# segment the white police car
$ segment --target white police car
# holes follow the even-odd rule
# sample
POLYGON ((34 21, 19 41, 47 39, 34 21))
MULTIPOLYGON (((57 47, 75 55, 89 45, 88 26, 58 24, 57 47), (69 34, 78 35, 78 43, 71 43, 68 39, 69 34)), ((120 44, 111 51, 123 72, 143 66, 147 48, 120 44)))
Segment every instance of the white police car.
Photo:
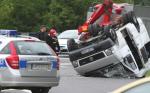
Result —
POLYGON ((57 86, 59 83, 59 73, 58 75, 59 67, 59 60, 55 53, 54 52, 45 42, 41 41, 36 38, 26 36, 18 36, 16 34, 17 34, 16 31, 8 30, 0 30, 0 34, 5 33, 6 36, 2 35, 0 35, 0 90, 4 89, 13 88, 25 89, 29 89, 33 92, 31 93, 48 93, 49 89, 54 86, 57 86), (16 35, 16 37, 12 37, 13 34, 13 36, 16 35))

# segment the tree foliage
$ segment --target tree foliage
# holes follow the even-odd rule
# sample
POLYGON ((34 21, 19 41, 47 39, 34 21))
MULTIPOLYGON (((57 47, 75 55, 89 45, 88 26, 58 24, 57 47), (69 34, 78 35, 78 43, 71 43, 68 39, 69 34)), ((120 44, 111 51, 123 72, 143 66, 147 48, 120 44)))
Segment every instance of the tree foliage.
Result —
MULTIPOLYGON (((86 17, 86 13, 88 8, 91 4, 96 2, 97 3, 103 0, 0 0, 0 29, 16 29, 19 31, 25 31, 29 32, 32 31, 38 31, 39 26, 43 24, 47 25, 49 28, 55 26, 60 32, 67 29, 76 29, 79 25, 83 23, 86 17)), ((132 1, 130 0, 115 0, 113 1, 118 3, 121 2, 132 1)))

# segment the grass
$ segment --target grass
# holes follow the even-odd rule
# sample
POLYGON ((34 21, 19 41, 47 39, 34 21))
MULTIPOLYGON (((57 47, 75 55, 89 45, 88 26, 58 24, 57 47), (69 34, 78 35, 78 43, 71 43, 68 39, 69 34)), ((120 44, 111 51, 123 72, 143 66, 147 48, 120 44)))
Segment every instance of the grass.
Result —
POLYGON ((147 70, 145 77, 150 77, 150 69, 148 72, 147 70))

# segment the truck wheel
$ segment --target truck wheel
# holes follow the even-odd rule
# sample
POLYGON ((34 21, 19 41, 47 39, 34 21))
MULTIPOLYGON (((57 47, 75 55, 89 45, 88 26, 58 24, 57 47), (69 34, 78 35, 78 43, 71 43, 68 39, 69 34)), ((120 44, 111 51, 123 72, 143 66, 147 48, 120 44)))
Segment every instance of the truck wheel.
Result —
POLYGON ((105 28, 104 26, 104 32, 103 30, 104 35, 105 35, 110 38, 113 40, 111 41, 116 41, 117 37, 117 35, 114 29, 110 26, 106 26, 105 28))
POLYGON ((67 42, 68 51, 72 51, 78 48, 78 44, 76 43, 74 39, 69 39, 67 42))
POLYGON ((91 36, 92 34, 93 37, 98 35, 98 34, 101 29, 101 27, 97 24, 90 24, 88 30, 91 36))
POLYGON ((117 37, 117 35, 114 29, 111 29, 110 32, 110 38, 114 41, 116 41, 117 37))

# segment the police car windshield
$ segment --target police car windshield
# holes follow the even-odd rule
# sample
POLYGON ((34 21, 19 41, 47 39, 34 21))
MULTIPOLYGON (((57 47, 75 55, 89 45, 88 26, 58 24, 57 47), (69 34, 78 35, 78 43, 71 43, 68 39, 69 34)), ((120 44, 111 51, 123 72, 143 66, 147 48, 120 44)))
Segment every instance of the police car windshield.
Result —
POLYGON ((17 49, 17 53, 20 55, 54 55, 55 54, 53 50, 44 42, 40 42, 30 41, 15 41, 15 45, 17 49))

